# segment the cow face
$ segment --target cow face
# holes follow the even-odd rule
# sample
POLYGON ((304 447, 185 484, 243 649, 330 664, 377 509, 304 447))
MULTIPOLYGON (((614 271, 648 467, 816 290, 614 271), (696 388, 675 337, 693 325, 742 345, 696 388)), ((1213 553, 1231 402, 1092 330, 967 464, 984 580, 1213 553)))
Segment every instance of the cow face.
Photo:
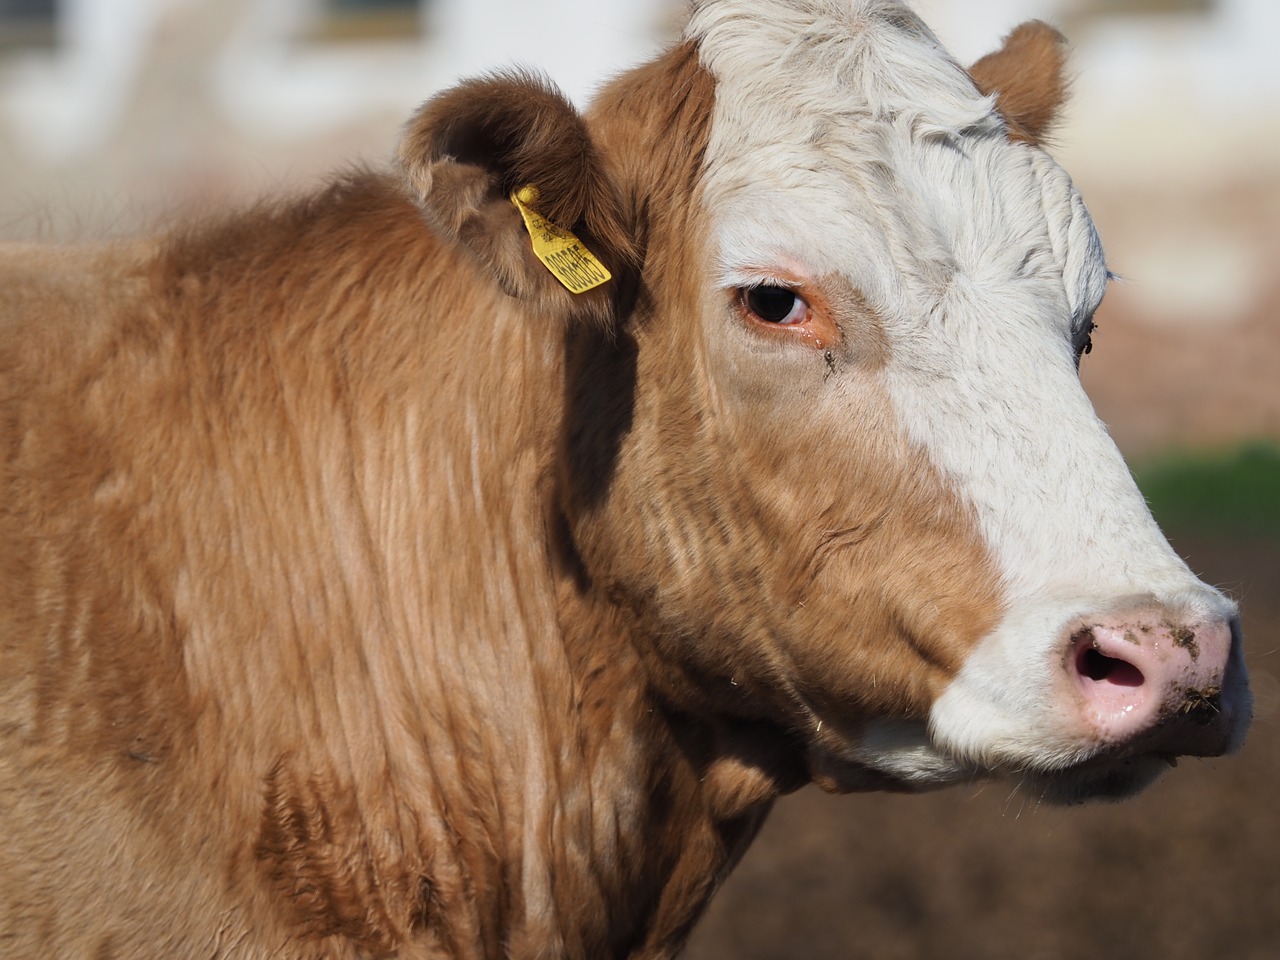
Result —
MULTIPOLYGON (((1041 25, 1024 27, 970 75, 947 56, 924 26, 895 4, 870 0, 710 0, 696 5, 684 47, 618 81, 595 106, 584 164, 600 175, 594 221, 576 199, 561 215, 601 240, 620 277, 595 324, 568 324, 563 511, 589 588, 619 607, 654 663, 655 681, 678 706, 777 724, 804 742, 811 775, 831 789, 924 788, 989 774, 1017 773, 1050 800, 1125 795, 1146 785, 1175 755, 1225 753, 1241 743, 1250 706, 1234 605, 1195 578, 1167 544, 1079 384, 1076 370, 1109 275, 1093 225, 1069 178, 1038 145, 1062 90, 1060 37, 1041 25)), ((485 196, 491 205, 527 174, 505 166, 485 196)), ((502 207, 504 229, 516 230, 517 214, 502 207)))

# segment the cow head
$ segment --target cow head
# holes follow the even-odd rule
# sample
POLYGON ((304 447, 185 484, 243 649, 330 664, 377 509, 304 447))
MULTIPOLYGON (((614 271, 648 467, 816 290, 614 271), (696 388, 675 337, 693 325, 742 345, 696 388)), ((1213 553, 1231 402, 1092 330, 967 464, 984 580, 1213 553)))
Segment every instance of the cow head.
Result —
POLYGON ((1092 222, 1070 179, 1039 145, 1062 97, 1062 44, 1050 28, 1028 24, 967 73, 912 14, 889 0, 705 0, 695 4, 684 44, 607 88, 585 121, 545 88, 514 80, 482 81, 427 104, 407 136, 403 163, 430 219, 485 264, 507 292, 569 317, 576 309, 532 258, 506 193, 523 181, 541 181, 549 215, 597 240, 620 277, 587 303, 600 324, 568 324, 562 506, 584 588, 618 606, 654 665, 655 682, 679 708, 775 724, 803 743, 810 775, 831 789, 920 789, 990 774, 1017 774, 1050 800, 1126 795, 1149 783, 1177 754, 1218 755, 1241 744, 1250 708, 1235 606, 1193 576, 1168 545, 1078 382, 1077 368, 1109 276, 1092 222))

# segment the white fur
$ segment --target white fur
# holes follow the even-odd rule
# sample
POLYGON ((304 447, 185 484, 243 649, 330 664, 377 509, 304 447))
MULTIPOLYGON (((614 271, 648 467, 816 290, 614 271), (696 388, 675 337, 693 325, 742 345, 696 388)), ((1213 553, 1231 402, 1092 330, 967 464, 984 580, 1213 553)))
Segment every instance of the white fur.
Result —
POLYGON ((1153 600, 1186 609, 1190 618, 1231 615, 1227 601, 1194 578, 1161 535, 1118 452, 1078 383, 1072 346, 1101 300, 1108 274, 1093 223, 1066 173, 1041 149, 1010 142, 989 98, 985 98, 913 14, 886 0, 712 0, 696 6, 689 30, 718 85, 704 190, 719 254, 719 280, 726 288, 780 274, 843 275, 862 292, 884 322, 892 356, 883 379, 902 427, 969 504, 1002 576, 1007 614, 936 703, 926 733, 874 727, 849 749, 849 758, 911 782, 940 782, 976 769, 1054 768, 1087 759, 1089 746, 1058 710, 1051 695, 1068 621, 1126 601, 1153 600))

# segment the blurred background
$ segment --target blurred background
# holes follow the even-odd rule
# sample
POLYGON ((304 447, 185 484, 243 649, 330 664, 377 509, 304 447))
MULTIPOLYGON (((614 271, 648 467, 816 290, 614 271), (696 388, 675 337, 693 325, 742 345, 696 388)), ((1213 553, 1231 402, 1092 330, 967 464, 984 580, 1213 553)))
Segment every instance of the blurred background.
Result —
MULTIPOLYGON (((973 62, 1022 19, 1044 18, 1065 31, 1074 46, 1074 96, 1052 146, 1090 203, 1115 273, 1081 377, 1176 546, 1196 571, 1241 599, 1257 706, 1250 741, 1236 759, 1187 762, 1138 800, 1114 807, 1051 810, 1008 783, 917 797, 828 797, 811 788, 784 800, 698 930, 687 954, 694 960, 729 958, 1280 958, 1280 549, 1280 56, 1280 4, 1274 0, 917 0, 916 7, 963 62, 973 62)), ((674 0, 0 0, 0 240, 89 240, 130 234, 269 194, 304 189, 345 165, 384 162, 413 106, 459 78, 515 62, 544 69, 581 105, 602 80, 655 52, 679 34, 685 5, 674 0)))

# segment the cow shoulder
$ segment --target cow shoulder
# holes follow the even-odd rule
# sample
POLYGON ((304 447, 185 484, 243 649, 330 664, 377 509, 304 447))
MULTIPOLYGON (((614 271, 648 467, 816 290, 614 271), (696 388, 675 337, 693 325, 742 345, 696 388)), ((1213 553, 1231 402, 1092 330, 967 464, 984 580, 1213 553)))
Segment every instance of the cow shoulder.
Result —
POLYGON ((467 81, 429 100, 410 121, 399 148, 399 161, 404 175, 428 222, 447 240, 465 249, 505 293, 528 302, 535 312, 565 319, 584 317, 610 323, 636 257, 630 227, 624 222, 622 201, 584 118, 556 89, 534 75, 514 73, 467 81), (583 293, 569 293, 534 255, 528 231, 510 195, 528 185, 537 189, 536 213, 579 237, 583 245, 613 274, 615 280, 583 293))

